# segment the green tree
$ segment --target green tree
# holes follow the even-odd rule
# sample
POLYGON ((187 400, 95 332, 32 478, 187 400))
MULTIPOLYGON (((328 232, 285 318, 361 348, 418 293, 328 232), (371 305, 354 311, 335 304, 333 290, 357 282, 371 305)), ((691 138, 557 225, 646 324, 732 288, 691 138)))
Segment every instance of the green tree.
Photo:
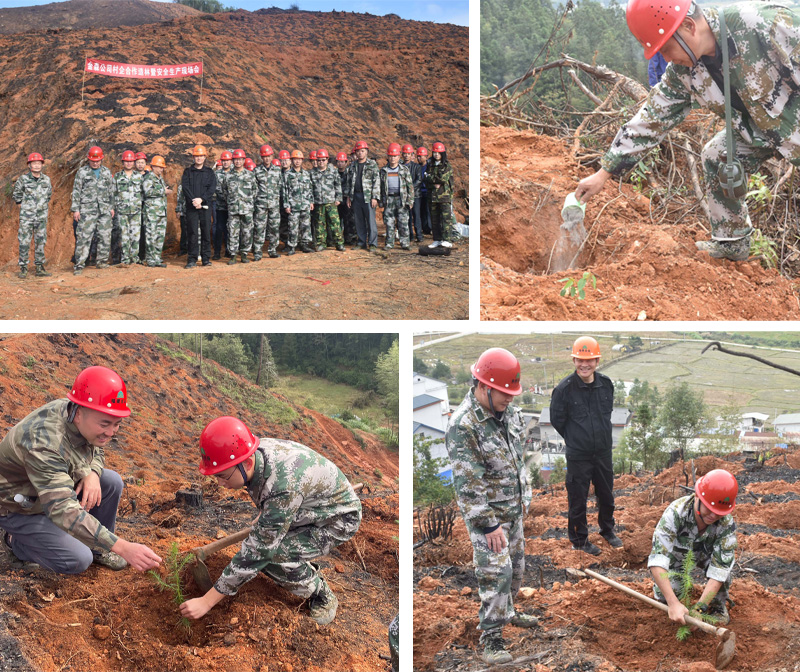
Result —
POLYGON ((635 350, 641 349, 643 346, 643 342, 640 336, 635 335, 631 335, 628 340, 630 346, 635 350))
POLYGON ((728 453, 737 450, 739 443, 739 429, 741 421, 741 410, 735 404, 729 404, 718 409, 708 417, 709 426, 715 425, 715 431, 704 443, 708 451, 720 454, 728 453))
POLYGON ((613 404, 616 406, 625 406, 626 401, 627 397, 626 389, 624 381, 619 380, 614 382, 614 395, 613 404))
POLYGON ((399 421, 399 342, 394 340, 388 351, 378 356, 375 368, 375 376, 378 386, 378 391, 383 397, 383 404, 395 424, 399 421))
POLYGON ((456 382, 459 384, 471 383, 472 379, 472 375, 470 371, 463 369, 459 369, 456 373, 456 382))
POLYGON ((667 454, 662 451, 661 447, 663 442, 656 423, 656 417, 649 405, 645 402, 636 408, 630 427, 626 432, 627 440, 634 458, 640 462, 645 470, 651 470, 665 466, 668 458, 667 454))
POLYGON ((266 388, 274 387, 278 380, 278 375, 269 340, 266 334, 259 334, 258 365, 256 375, 256 384, 266 388))
POLYGON ((566 463, 565 458, 558 456, 555 461, 550 476, 549 481, 551 484, 564 482, 566 478, 566 463))
POLYGON ((253 375, 254 363, 249 351, 235 334, 224 333, 209 336, 210 340, 205 341, 203 348, 203 356, 214 361, 240 375, 246 376, 253 375))
POLYGON ((444 505, 454 501, 454 491, 451 483, 445 483, 439 476, 439 472, 446 464, 446 460, 431 457, 431 445, 442 443, 444 439, 431 439, 419 434, 413 434, 413 445, 414 468, 413 477, 413 500, 415 506, 426 506, 430 504, 444 505))
POLYGON ((237 10, 236 8, 231 6, 226 6, 217 0, 173 0, 173 3, 180 4, 191 7, 199 11, 209 13, 228 12, 237 10))
POLYGON ((663 427, 665 436, 673 441, 680 452, 681 458, 685 459, 686 448, 690 439, 696 436, 703 428, 706 422, 705 416, 706 412, 704 400, 701 392, 694 392, 685 380, 679 384, 671 386, 665 394, 658 416, 658 424, 663 427))
POLYGON ((417 355, 413 355, 413 370, 419 373, 424 375, 428 373, 429 369, 428 365, 422 359, 417 357, 417 355))
POLYGON ((431 375, 434 378, 442 380, 449 380, 452 378, 452 374, 450 366, 438 359, 434 368, 431 375))

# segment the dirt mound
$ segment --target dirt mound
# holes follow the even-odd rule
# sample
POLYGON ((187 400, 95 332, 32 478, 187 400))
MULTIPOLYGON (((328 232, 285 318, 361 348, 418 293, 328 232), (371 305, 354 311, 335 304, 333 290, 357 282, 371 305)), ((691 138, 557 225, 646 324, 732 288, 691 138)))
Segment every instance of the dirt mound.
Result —
POLYGON ((50 4, 17 8, 0 9, 0 34, 9 34, 50 29, 61 29, 114 28, 121 26, 135 26, 159 22, 186 16, 196 16, 202 13, 186 5, 143 0, 69 0, 50 4))
POLYGON ((501 128, 481 128, 481 318, 496 320, 711 320, 788 319, 800 317, 800 305, 791 282, 773 270, 763 269, 757 260, 737 263, 713 259, 697 252, 694 242, 708 238, 699 220, 690 216, 675 224, 651 222, 649 200, 627 184, 618 189, 611 183, 587 205, 585 224, 588 236, 582 250, 570 248, 558 255, 563 200, 589 172, 579 169, 563 142, 531 132, 501 128), (566 278, 580 279, 586 270, 596 277, 597 288, 587 285, 585 300, 559 296, 566 278), (576 260, 572 270, 564 270, 575 256, 576 260))
MULTIPOLYGON (((356 537, 321 560, 323 571, 341 601, 337 619, 329 628, 321 629, 301 611, 302 601, 263 578, 250 582, 235 599, 225 601, 185 633, 177 626, 178 614, 168 597, 157 592, 150 578, 131 569, 116 574, 93 566, 81 576, 58 576, 43 570, 31 572, 1 567, 0 602, 7 615, 0 622, 0 668, 19 650, 35 670, 45 672, 94 669, 100 672, 123 671, 288 670, 373 672, 385 667, 378 654, 388 655, 387 626, 397 609, 397 540, 398 496, 393 487, 399 473, 397 454, 383 448, 376 437, 360 432, 364 446, 351 433, 329 418, 274 396, 274 403, 290 406, 296 417, 282 424, 271 420, 267 412, 242 407, 226 396, 210 375, 215 363, 207 362, 202 373, 185 360, 164 355, 156 347, 156 338, 148 335, 87 335, 54 334, 4 337, 0 359, 0 414, 4 432, 40 403, 63 396, 77 371, 88 364, 101 362, 121 372, 126 380, 133 414, 106 452, 107 466, 119 472, 126 484, 119 511, 118 530, 124 538, 150 545, 163 557, 174 540, 184 552, 248 525, 256 512, 246 493, 227 491, 197 473, 197 440, 204 424, 219 414, 239 415, 259 435, 296 440, 333 459, 354 483, 365 482, 362 525, 356 537), (176 504, 176 490, 193 486, 202 490, 205 504, 195 510, 176 504)), ((217 577, 237 548, 231 547, 208 559, 211 576, 217 577)), ((189 574, 186 589, 191 597, 200 595, 189 574)), ((250 383, 234 376, 237 385, 247 389, 250 383)))
MULTIPOLYGON (((196 142, 206 145, 214 162, 224 149, 241 147, 252 157, 265 141, 277 149, 348 151, 356 139, 365 139, 381 165, 387 143, 397 140, 428 146, 437 139, 445 143, 455 168, 456 196, 454 204, 460 222, 467 215, 468 155, 468 28, 346 12, 317 13, 305 12, 255 13, 239 12, 190 16, 155 24, 124 28, 31 33, 0 37, 0 66, 6 75, 0 83, 0 139, 9 150, 0 157, 0 203, 15 223, 19 210, 10 198, 12 181, 25 170, 27 153, 41 151, 55 190, 50 208, 46 254, 57 283, 53 293, 39 291, 38 315, 26 306, 28 286, 13 281, 18 251, 16 223, 0 230, 0 291, 7 297, 2 316, 36 319, 52 307, 56 317, 71 317, 60 302, 67 301, 85 317, 194 318, 333 319, 438 317, 459 320, 467 317, 468 256, 465 243, 455 257, 424 262, 398 250, 376 255, 328 253, 262 262, 244 267, 202 269, 203 281, 188 272, 165 277, 140 268, 85 275, 68 298, 58 292, 69 285, 74 241, 70 211, 73 176, 92 144, 102 145, 110 169, 119 171, 121 151, 130 148, 166 156, 166 181, 175 186, 190 160, 186 153, 196 142), (121 62, 152 63, 204 61, 201 105, 199 79, 141 80, 86 75, 83 103, 80 96, 86 56, 121 62), (408 274, 429 278, 436 291, 427 293, 435 303, 419 302, 417 293, 403 292, 408 274), (168 311, 189 305, 195 313, 181 317, 168 311), (263 277, 251 269, 271 264, 263 277), (333 282, 325 287, 305 276, 333 282), (122 312, 107 314, 113 305, 122 312), (214 307, 215 296, 225 298, 214 307)), ((179 231, 173 195, 169 197, 166 249, 169 258, 176 253, 179 231)))

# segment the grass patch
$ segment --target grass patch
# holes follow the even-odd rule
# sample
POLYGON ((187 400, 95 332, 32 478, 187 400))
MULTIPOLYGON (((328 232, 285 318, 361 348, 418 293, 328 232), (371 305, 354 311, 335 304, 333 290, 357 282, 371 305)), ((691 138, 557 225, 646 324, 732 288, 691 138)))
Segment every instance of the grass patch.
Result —
POLYGON ((187 354, 185 351, 170 347, 167 342, 160 339, 156 341, 156 349, 168 356, 186 361, 195 365, 198 363, 198 359, 196 355, 192 354, 187 354))

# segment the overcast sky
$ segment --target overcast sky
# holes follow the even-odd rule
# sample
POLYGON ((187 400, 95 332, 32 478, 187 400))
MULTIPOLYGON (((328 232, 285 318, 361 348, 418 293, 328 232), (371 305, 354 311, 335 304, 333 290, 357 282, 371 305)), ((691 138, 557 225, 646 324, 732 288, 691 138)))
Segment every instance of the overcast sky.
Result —
MULTIPOLYGON (((402 2, 386 0, 264 0, 221 0, 222 4, 252 11, 265 7, 279 7, 287 10, 291 4, 296 4, 301 10, 320 11, 344 10, 359 12, 367 12, 379 15, 394 13, 406 19, 444 23, 449 23, 466 26, 469 24, 469 0, 406 0, 402 2)), ((0 0, 0 8, 19 7, 48 4, 53 0, 0 0)))

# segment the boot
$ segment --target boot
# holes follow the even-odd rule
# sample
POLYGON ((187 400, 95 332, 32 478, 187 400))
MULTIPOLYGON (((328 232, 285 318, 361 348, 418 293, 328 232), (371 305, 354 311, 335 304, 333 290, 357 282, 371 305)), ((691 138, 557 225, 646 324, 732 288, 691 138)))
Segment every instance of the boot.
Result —
POLYGON ((505 663, 512 661, 512 655, 507 651, 505 642, 502 637, 501 630, 487 631, 483 636, 484 650, 482 657, 483 661, 490 665, 505 663))
POLYGON ((532 628, 538 624, 538 617, 535 616, 517 612, 510 621, 510 624, 516 627, 525 628, 532 628))
POLYGON ((28 269, 27 266, 20 266, 20 269, 17 275, 17 277, 23 279, 27 278, 28 273, 28 269))
POLYGON ((327 625, 333 621, 336 615, 338 604, 338 599, 328 586, 327 582, 323 582, 322 586, 317 592, 309 598, 309 605, 310 617, 320 625, 327 625))
POLYGON ((713 240, 696 242, 697 249, 702 252, 708 252, 712 258, 725 258, 734 261, 744 261, 749 258, 750 244, 750 236, 732 241, 721 241, 713 240))
POLYGON ((121 570, 128 566, 127 561, 116 553, 109 550, 95 555, 92 563, 104 566, 116 571, 121 570))
POLYGON ((36 277, 48 277, 52 275, 50 272, 47 272, 43 264, 36 264, 36 269, 35 273, 36 277))
POLYGON ((300 250, 304 253, 311 253, 316 251, 306 243, 301 243, 300 248, 300 250))
POLYGON ((237 263, 236 257, 234 256, 232 256, 227 263, 229 264, 227 265, 233 265, 237 263))

